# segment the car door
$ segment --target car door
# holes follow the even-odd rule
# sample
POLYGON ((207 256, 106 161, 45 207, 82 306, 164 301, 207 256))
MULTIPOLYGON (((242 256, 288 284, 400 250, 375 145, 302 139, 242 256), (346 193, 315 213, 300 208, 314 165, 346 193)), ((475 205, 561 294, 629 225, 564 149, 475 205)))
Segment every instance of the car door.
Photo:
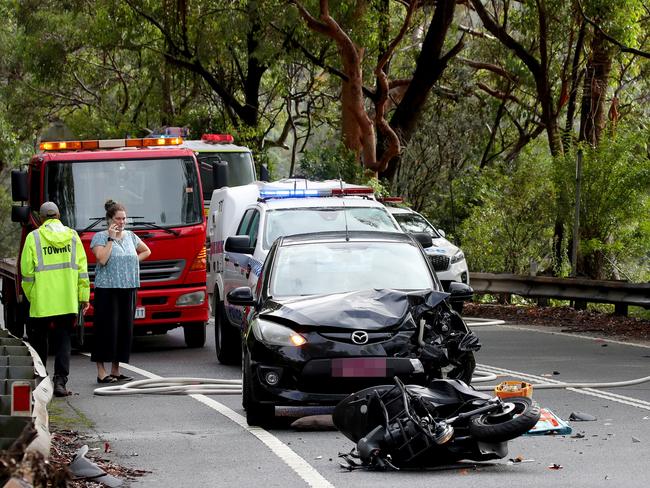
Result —
MULTIPOLYGON (((247 271, 249 268, 250 255, 241 253, 225 252, 224 279, 224 290, 226 295, 235 288, 248 285, 247 280, 247 271)), ((259 211, 255 208, 250 208, 245 211, 238 227, 235 235, 249 235, 252 221, 259 222, 259 211)), ((241 325, 242 321, 242 307, 227 304, 227 297, 225 302, 226 313, 232 324, 241 325)))

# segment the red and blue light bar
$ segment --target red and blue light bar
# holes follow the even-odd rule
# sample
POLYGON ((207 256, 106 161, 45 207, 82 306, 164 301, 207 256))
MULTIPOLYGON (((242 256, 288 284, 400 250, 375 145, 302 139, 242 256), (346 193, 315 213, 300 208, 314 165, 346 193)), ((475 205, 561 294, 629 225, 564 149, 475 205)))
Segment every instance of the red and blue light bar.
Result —
POLYGON ((275 198, 298 198, 321 197, 346 196, 353 196, 364 195, 368 196, 373 195, 374 191, 371 187, 355 187, 347 188, 343 188, 317 189, 296 189, 274 188, 265 188, 260 190, 260 198, 264 199, 275 198))

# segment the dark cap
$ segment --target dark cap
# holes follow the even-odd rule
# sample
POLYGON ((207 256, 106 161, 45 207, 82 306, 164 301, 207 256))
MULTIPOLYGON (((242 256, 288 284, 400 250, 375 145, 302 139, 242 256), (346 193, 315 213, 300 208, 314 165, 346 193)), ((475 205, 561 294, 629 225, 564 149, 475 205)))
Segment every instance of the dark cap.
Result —
POLYGON ((56 204, 52 202, 46 202, 41 205, 40 210, 40 217, 57 217, 59 214, 59 210, 56 204))

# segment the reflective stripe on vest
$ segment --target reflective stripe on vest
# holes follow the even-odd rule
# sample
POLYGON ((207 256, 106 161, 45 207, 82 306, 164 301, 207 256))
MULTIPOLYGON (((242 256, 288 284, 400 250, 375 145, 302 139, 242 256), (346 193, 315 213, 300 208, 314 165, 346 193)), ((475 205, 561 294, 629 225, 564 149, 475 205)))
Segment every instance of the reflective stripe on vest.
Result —
POLYGON ((70 262, 59 263, 47 265, 44 262, 43 253, 41 245, 40 235, 37 230, 34 234, 35 245, 36 249, 37 265, 35 271, 37 272, 53 270, 66 269, 70 268, 75 270, 79 268, 76 263, 76 236, 72 235, 71 246, 71 253, 70 262))
POLYGON ((23 274, 22 279, 22 281, 29 282, 34 282, 35 280, 34 276, 24 276, 23 274))

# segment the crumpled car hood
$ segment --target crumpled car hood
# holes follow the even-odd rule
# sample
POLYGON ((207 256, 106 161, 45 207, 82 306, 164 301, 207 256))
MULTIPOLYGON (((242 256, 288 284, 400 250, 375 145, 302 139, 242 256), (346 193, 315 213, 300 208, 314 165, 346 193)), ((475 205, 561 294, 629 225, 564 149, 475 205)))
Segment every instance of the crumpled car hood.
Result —
POLYGON ((409 316, 419 317, 424 310, 433 308, 449 296, 447 293, 436 291, 407 292, 387 289, 374 289, 335 294, 300 297, 285 299, 271 299, 260 313, 260 318, 287 320, 303 326, 318 326, 360 330, 375 330, 388 329, 399 326, 405 322, 409 316))

